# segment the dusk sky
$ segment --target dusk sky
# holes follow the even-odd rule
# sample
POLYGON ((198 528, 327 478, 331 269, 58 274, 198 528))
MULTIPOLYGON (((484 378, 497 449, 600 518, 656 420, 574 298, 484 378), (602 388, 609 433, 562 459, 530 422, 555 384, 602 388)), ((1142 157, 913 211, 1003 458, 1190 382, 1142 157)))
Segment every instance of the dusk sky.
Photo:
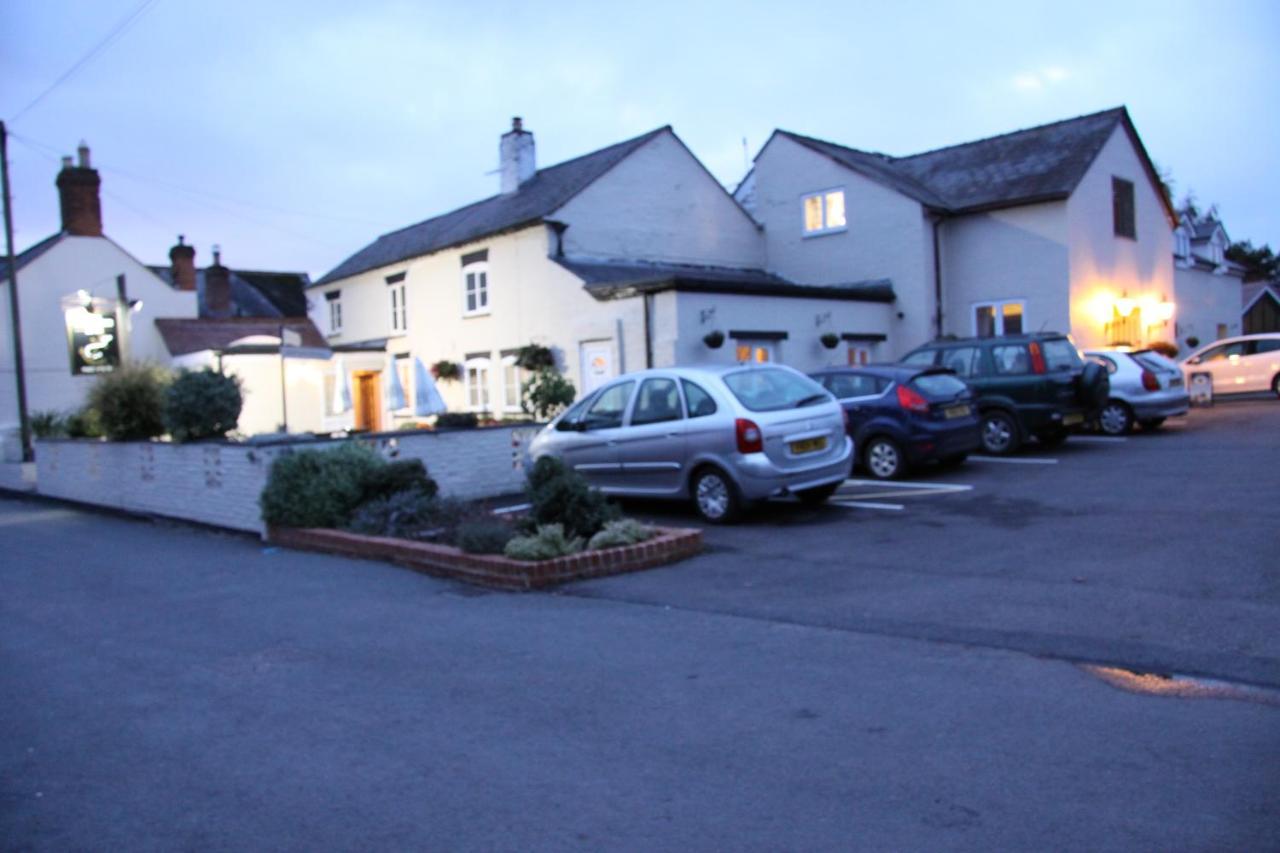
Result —
POLYGON ((1178 200, 1190 189, 1202 207, 1216 202, 1231 237, 1280 247, 1277 86, 1280 81, 1280 4, 1272 2, 940 3, 573 3, 249 2, 6 0, 0 4, 0 116, 9 124, 17 251, 59 230, 55 179, 59 158, 85 139, 102 174, 106 234, 144 262, 163 264, 178 232, 196 246, 202 267, 216 242, 232 267, 301 270, 317 277, 377 236, 496 193, 498 137, 518 114, 535 134, 539 165, 551 165, 668 123, 721 182, 732 188, 776 126, 867 150, 908 154, 1126 104, 1151 157, 1174 178, 1178 200), (27 106, 134 12, 142 9, 114 40, 33 106, 27 106))

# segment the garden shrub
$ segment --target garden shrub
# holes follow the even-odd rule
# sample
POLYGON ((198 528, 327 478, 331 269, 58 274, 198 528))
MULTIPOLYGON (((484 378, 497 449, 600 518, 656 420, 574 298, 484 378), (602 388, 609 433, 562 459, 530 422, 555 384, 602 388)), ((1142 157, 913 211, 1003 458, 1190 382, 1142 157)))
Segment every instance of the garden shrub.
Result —
POLYGON ((363 502, 354 512, 345 529, 362 534, 412 539, 430 538, 448 541, 453 538, 455 530, 467 513, 466 505, 454 499, 430 497, 416 490, 409 490, 363 502))
POLYGON ((97 412, 103 434, 109 439, 119 441, 144 440, 160 436, 165 433, 164 412, 165 392, 170 379, 166 369, 143 363, 123 365, 111 372, 99 375, 87 394, 88 407, 97 412))
POLYGON ((259 499, 264 521, 269 525, 293 527, 339 527, 347 522, 355 508, 364 500, 366 484, 374 470, 386 464, 376 452, 366 446, 350 443, 327 449, 296 451, 277 458, 272 465, 266 486, 259 499))
POLYGON ((100 418, 96 410, 86 406, 67 415, 65 421, 65 427, 66 435, 71 438, 101 438, 104 434, 100 418))
POLYGON ((29 419, 29 423, 32 434, 38 438, 47 438, 60 437, 66 434, 66 418, 58 412, 50 410, 32 412, 29 419))
POLYGON ((514 559, 531 561, 548 559, 577 553, 582 550, 583 540, 579 537, 567 537, 563 526, 559 524, 540 525, 533 535, 516 537, 507 542, 503 552, 505 556, 514 559))
POLYGON ((515 359, 517 365, 524 370, 535 371, 555 367, 555 356, 550 348, 542 345, 532 343, 518 349, 515 359))
POLYGON ((198 371, 181 370, 167 388, 164 400, 163 419, 169 433, 175 441, 181 442, 223 437, 236 427, 242 408, 243 400, 240 381, 237 377, 226 375, 206 368, 198 371))
POLYGON ((464 522, 458 526, 454 537, 455 543, 463 552, 482 554, 502 554, 507 543, 515 537, 515 531, 507 524, 493 520, 464 522))
POLYGON ((436 425, 439 428, 474 428, 478 426, 479 422, 477 415, 471 412, 446 412, 437 416, 436 425))
POLYGON ((401 492, 415 491, 430 499, 438 493, 438 485, 428 474, 424 464, 420 459, 393 460, 372 470, 365 480, 364 501, 388 497, 401 492))
POLYGON ((656 532, 653 528, 630 518, 607 522, 602 529, 591 537, 587 545, 588 550, 597 550, 634 544, 652 538, 656 532))
POLYGON ((547 421, 573 402, 576 393, 573 384, 553 368, 544 368, 537 371, 522 387, 522 408, 536 418, 547 421))
POLYGON ((617 519, 620 513, 617 507, 608 501, 599 491, 592 489, 580 475, 568 468, 558 459, 547 456, 536 461, 527 478, 527 493, 531 506, 527 522, 530 527, 559 524, 572 536, 591 537, 603 527, 606 522, 617 519))

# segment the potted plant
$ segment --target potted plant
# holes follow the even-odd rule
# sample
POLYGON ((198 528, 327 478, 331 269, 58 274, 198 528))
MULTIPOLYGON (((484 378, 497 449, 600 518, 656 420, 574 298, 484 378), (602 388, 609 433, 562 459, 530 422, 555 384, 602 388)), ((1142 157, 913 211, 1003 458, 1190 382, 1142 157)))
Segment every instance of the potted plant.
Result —
POLYGON ((516 364, 521 368, 534 372, 544 369, 555 367, 555 358, 551 349, 545 346, 532 343, 518 349, 516 356, 516 364))
POLYGON ((824 347, 828 349, 834 349, 838 346, 840 339, 838 335, 832 332, 828 332, 821 335, 819 340, 824 347))
POLYGON ((717 349, 721 347, 725 341, 725 337, 724 333, 718 330, 714 330, 703 336, 702 340, 707 347, 711 349, 717 349))
POLYGON ((461 366, 457 363, 446 359, 435 362, 430 368, 433 376, 437 379, 443 381, 455 381, 461 378, 461 366))

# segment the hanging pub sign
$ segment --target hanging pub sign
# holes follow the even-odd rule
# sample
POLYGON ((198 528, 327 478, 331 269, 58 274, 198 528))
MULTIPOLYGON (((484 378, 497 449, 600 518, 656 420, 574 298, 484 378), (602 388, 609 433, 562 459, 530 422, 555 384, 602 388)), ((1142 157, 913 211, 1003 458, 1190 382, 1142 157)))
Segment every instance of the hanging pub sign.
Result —
POLYGON ((62 305, 65 318, 72 375, 107 373, 119 366, 121 359, 120 332, 116 300, 90 297, 86 292, 74 296, 62 298, 62 305))

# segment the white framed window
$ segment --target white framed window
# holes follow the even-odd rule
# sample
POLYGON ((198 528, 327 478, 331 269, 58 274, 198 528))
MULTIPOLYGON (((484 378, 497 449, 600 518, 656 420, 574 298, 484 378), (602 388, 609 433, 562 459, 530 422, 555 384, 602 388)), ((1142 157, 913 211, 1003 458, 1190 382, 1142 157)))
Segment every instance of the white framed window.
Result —
POLYGON ((777 361, 777 342, 773 340, 766 340, 745 338, 735 340, 735 352, 736 360, 740 363, 768 363, 777 361))
POLYGON ((468 409, 474 412, 491 412, 490 377, 490 359, 486 357, 470 357, 464 364, 464 387, 468 409))
POLYGON ((521 390, 524 377, 522 368, 517 364, 517 356, 513 354, 502 357, 501 363, 501 395, 502 411, 506 413, 521 413, 521 390))
POLYGON ((340 291, 332 291, 324 295, 328 303, 329 333, 331 335, 341 333, 343 324, 342 307, 340 291))
POLYGON ((488 265, 487 261, 466 264, 462 269, 463 279, 463 316, 469 316, 480 315, 489 313, 488 276, 488 265))
POLYGON ((843 189, 832 189, 802 196, 802 219, 804 236, 812 236, 846 230, 847 225, 845 206, 845 197, 843 189))
POLYGON ((414 398, 413 394, 411 360, 409 354, 405 353, 395 355, 393 364, 398 376, 404 394, 405 406, 397 411, 405 411, 412 408, 414 398))
POLYGON ((408 312, 404 306, 404 282, 387 287, 388 297, 390 301, 390 309, 392 309, 392 332, 405 332, 408 328, 408 312))
POLYGON ((975 303, 972 310, 974 335, 978 337, 989 337, 1005 335, 1022 334, 1024 327, 1025 300, 1008 300, 1004 301, 975 303))

